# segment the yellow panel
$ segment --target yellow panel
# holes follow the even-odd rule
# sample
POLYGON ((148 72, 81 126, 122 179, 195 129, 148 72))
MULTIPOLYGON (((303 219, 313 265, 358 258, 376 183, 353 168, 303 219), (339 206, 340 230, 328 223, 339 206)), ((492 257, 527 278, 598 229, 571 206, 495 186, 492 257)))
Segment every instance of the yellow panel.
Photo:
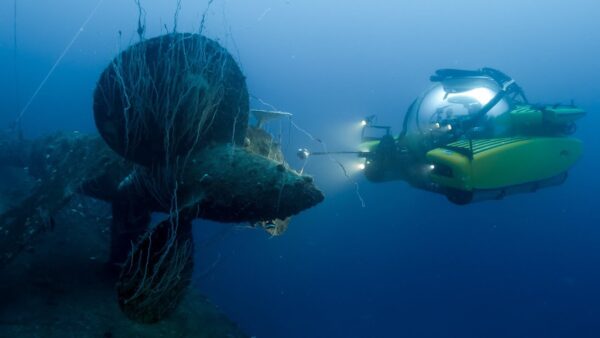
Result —
MULTIPOLYGON (((582 154, 582 145, 579 140, 571 138, 532 138, 525 139, 476 152, 471 160, 466 156, 457 152, 440 148, 434 149, 427 154, 428 161, 436 165, 445 165, 451 168, 454 173, 453 177, 448 177, 432 174, 431 179, 438 184, 463 190, 484 189, 496 189, 550 178, 568 170, 582 154)), ((481 142, 487 141, 477 140, 481 142)))
POLYGON ((572 138, 533 138, 484 151, 475 155, 472 162, 473 180, 472 184, 474 189, 494 189, 507 186, 521 184, 550 178, 568 170, 581 155, 582 145, 580 141, 572 138))

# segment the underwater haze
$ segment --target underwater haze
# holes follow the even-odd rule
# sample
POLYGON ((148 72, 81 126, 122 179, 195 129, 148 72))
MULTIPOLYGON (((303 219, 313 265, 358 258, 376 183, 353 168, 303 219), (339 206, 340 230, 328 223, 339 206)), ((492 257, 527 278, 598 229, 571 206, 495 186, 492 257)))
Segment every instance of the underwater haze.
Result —
MULTIPOLYGON (((258 337, 413 337, 417 338, 600 337, 600 176, 600 138, 598 134, 600 103, 600 2, 592 0, 504 1, 441 1, 227 0, 201 1, 183 0, 177 22, 178 32, 197 32, 206 13, 203 34, 220 42, 234 56, 246 78, 252 108, 281 110, 292 113, 295 126, 276 122, 269 126, 271 133, 282 136, 284 152, 291 166, 299 169, 305 164, 295 157, 297 149, 354 151, 360 142, 359 120, 375 113, 379 123, 391 125, 394 135, 400 132, 404 115, 412 101, 430 86, 429 77, 439 68, 477 69, 490 66, 511 75, 525 91, 530 102, 575 104, 588 113, 579 122, 575 136, 583 141, 584 152, 564 184, 535 192, 463 206, 452 205, 442 196, 416 189, 403 182, 371 183, 354 168, 358 161, 354 156, 311 157, 304 168, 326 195, 324 202, 294 217, 287 231, 278 238, 251 227, 195 220, 193 230, 196 242, 194 288, 204 294, 248 335, 258 337), (335 159, 349 167, 347 179, 335 159)), ((18 116, 26 138, 35 138, 61 130, 97 134, 92 112, 93 92, 101 73, 119 51, 138 41, 138 8, 134 0, 17 0, 15 45, 13 0, 0 2, 0 127, 7 129, 18 116)), ((142 0, 148 38, 173 30, 177 0, 142 0)))

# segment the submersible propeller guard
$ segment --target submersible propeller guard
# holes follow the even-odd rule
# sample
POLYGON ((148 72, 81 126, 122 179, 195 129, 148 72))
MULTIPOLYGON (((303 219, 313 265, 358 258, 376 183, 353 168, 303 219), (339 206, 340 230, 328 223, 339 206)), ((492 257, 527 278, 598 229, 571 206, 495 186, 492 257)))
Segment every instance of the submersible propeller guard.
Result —
POLYGON ((177 157, 187 154, 192 149, 214 143, 228 143, 243 144, 248 122, 249 100, 245 78, 232 56, 218 43, 199 34, 173 33, 142 41, 130 47, 118 55, 101 74, 94 93, 94 118, 100 134, 113 150, 129 160, 147 166, 173 163, 177 157))

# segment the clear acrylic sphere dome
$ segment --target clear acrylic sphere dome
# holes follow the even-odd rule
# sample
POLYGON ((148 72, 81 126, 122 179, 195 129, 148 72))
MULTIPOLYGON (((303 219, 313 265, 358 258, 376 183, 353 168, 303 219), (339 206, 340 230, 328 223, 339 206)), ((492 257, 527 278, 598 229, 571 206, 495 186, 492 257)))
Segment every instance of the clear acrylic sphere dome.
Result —
MULTIPOLYGON (((476 116, 486 104, 490 102, 498 93, 501 89, 497 83, 487 78, 469 78, 467 79, 458 79, 435 84, 418 99, 410 114, 412 115, 408 130, 409 134, 421 134, 433 129, 442 127, 449 128, 458 127, 459 122, 476 116)), ((494 125, 494 134, 501 134, 503 129, 499 118, 510 109, 510 104, 503 98, 489 110, 484 118, 478 119, 479 127, 489 127, 490 123, 494 125)))

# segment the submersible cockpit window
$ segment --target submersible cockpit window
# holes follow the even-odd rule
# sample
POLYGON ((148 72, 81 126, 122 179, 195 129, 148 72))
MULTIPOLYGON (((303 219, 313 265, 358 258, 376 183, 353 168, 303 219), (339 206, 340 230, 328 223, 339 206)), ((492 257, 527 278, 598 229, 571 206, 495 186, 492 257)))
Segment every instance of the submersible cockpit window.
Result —
POLYGON ((414 113, 414 121, 412 124, 418 134, 432 130, 439 132, 451 132, 455 134, 468 132, 462 128, 484 127, 490 119, 498 117, 509 110, 510 104, 503 98, 495 102, 502 89, 497 83, 490 79, 482 78, 470 78, 466 79, 455 79, 434 84, 420 99, 420 103, 414 113))

